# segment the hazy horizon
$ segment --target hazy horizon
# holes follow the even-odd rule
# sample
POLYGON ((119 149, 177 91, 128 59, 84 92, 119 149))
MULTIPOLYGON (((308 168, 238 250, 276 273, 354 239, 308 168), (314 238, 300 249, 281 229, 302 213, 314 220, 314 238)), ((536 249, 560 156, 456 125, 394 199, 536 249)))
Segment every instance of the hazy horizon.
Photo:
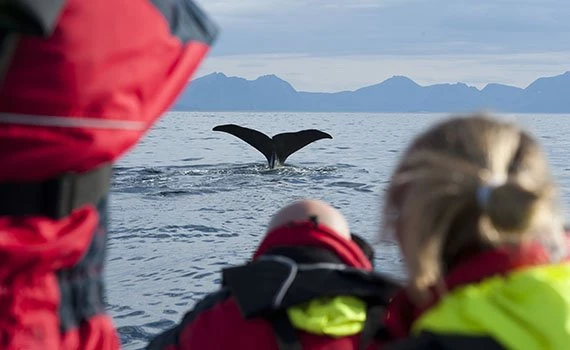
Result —
POLYGON ((558 75, 570 70, 570 23, 566 19, 570 14, 570 3, 562 0, 525 1, 505 0, 499 1, 483 0, 478 2, 441 0, 312 0, 245 0, 238 2, 231 0, 197 0, 198 4, 211 15, 221 28, 221 34, 212 51, 195 76, 196 78, 218 71, 227 75, 253 79, 263 75, 274 74, 291 83, 297 90, 327 92, 350 90, 380 82, 396 75, 406 76, 421 85, 462 82, 480 89, 488 83, 497 83, 524 88, 538 77, 558 75))

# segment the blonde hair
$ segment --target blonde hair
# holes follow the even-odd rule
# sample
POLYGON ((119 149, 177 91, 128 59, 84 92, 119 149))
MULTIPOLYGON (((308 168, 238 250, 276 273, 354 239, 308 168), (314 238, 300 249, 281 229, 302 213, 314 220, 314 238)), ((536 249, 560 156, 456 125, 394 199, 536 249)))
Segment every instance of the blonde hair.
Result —
POLYGON ((536 141, 528 134, 512 124, 500 122, 484 116, 475 115, 467 118, 452 118, 442 122, 416 137, 404 154, 392 177, 385 199, 383 229, 392 231, 398 241, 407 266, 410 280, 410 295, 420 302, 428 297, 428 288, 435 285, 444 288, 442 282, 444 273, 464 254, 506 244, 518 245, 527 240, 538 240, 546 246, 553 260, 559 259, 563 253, 563 225, 557 204, 555 185, 550 175, 546 159, 536 141))

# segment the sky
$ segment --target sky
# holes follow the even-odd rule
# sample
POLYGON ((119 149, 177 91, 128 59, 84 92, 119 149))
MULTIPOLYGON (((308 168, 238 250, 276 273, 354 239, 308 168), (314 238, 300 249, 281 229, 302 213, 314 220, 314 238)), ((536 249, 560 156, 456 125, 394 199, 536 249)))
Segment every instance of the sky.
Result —
POLYGON ((421 85, 462 82, 480 88, 489 83, 501 83, 525 88, 540 76, 554 76, 570 70, 570 0, 304 0, 196 0, 197 4, 211 16, 221 29, 220 35, 208 57, 198 71, 196 77, 215 72, 252 79, 268 74, 274 74, 290 82, 297 90, 329 92, 351 90, 378 83, 395 75, 407 76, 421 85))

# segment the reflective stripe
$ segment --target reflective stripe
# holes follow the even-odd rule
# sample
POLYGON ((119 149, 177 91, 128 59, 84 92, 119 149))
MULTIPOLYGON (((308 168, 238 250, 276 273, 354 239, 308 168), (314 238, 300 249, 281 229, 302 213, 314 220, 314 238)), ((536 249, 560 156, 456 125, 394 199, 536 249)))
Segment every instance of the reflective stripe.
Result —
POLYGON ((132 130, 140 131, 146 129, 146 123, 140 121, 122 120, 114 120, 93 118, 81 117, 41 116, 43 115, 29 115, 6 113, 0 113, 0 123, 7 124, 21 125, 46 126, 72 128, 90 128, 109 129, 132 130))
POLYGON ((290 268, 288 276, 281 286, 278 292, 275 297, 273 304, 274 309, 278 309, 280 306, 286 294, 294 280, 296 276, 298 271, 298 267, 295 261, 289 258, 284 256, 274 255, 263 256, 258 260, 263 260, 274 261, 285 265, 290 268))
POLYGON ((508 349, 526 349, 531 350, 568 348, 570 341, 570 264, 557 264, 524 269, 513 272, 506 276, 494 276, 477 283, 458 288, 446 296, 435 306, 419 318, 413 325, 413 333, 417 334, 422 331, 450 334, 479 335, 490 336, 508 349))

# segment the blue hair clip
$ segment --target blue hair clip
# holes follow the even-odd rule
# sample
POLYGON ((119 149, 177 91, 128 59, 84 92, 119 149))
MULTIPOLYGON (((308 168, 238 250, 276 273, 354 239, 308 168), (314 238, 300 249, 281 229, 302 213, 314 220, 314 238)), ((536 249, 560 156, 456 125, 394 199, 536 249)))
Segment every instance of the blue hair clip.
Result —
POLYGON ((497 187, 494 185, 484 185, 478 187, 476 193, 476 197, 477 203, 481 209, 483 209, 487 207, 492 191, 497 187))
POLYGON ((481 209, 487 208, 492 192, 498 187, 502 185, 506 182, 506 178, 496 178, 486 184, 481 185, 477 188, 476 197, 477 203, 481 209))

